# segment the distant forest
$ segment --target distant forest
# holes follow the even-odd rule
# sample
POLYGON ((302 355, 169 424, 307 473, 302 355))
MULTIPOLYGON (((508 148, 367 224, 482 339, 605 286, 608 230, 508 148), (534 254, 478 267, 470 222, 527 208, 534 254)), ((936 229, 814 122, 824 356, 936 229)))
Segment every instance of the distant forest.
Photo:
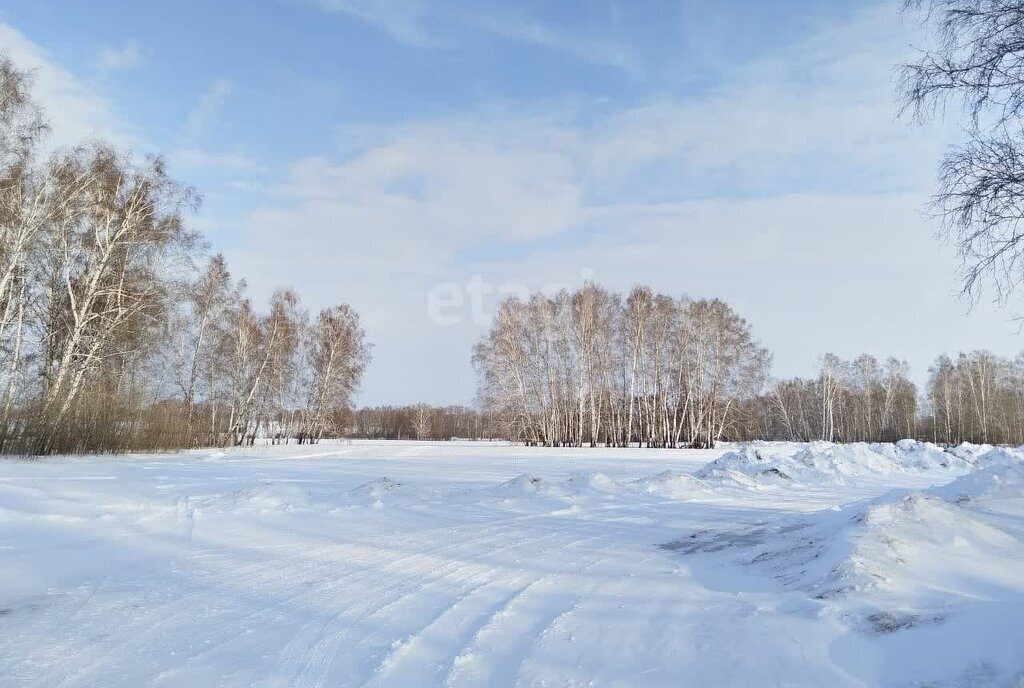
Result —
POLYGON ((503 439, 543 446, 582 446, 709 447, 720 441, 770 440, 885 441, 914 438, 945 444, 976 443, 1024 444, 1024 354, 1010 360, 982 350, 937 358, 922 391, 910 379, 910 365, 891 357, 882 361, 866 353, 848 361, 829 353, 818 359, 817 374, 809 378, 771 379, 771 354, 756 340, 748 323, 721 300, 694 300, 660 295, 641 285, 624 297, 589 283, 577 291, 535 296, 526 301, 510 298, 499 305, 490 331, 476 346, 473 358, 479 379, 478 407, 416 405, 359 409, 345 416, 345 434, 358 438, 444 440, 455 438, 503 439))
POLYGON ((721 300, 694 300, 657 294, 638 286, 623 298, 592 283, 576 291, 502 302, 490 331, 476 347, 474 358, 480 377, 479 395, 483 410, 501 425, 503 436, 531 444, 566 446, 639 444, 651 447, 709 447, 722 440, 889 441, 913 437, 946 444, 968 442, 1024 444, 1024 354, 1010 361, 983 350, 940 358, 932 366, 926 389, 919 391, 909 377, 909 364, 892 358, 881 362, 867 353, 847 362, 830 353, 820 358, 817 376, 807 379, 770 380, 771 355, 755 338, 748 323, 721 300))

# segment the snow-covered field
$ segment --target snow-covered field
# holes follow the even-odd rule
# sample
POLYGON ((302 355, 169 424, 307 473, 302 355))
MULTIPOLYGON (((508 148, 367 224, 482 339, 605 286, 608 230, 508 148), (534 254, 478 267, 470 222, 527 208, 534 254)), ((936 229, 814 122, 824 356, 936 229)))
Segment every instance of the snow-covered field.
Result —
POLYGON ((966 446, 953 452, 915 443, 894 445, 759 444, 700 451, 523 448, 481 443, 418 444, 393 442, 264 447, 243 451, 0 462, 0 685, 41 687, 250 686, 1023 686, 1024 672, 1024 453, 966 446))

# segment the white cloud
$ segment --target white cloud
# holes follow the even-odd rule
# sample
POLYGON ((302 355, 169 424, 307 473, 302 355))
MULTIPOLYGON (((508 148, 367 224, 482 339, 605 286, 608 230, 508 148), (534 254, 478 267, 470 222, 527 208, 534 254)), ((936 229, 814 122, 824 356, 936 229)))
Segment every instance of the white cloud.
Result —
POLYGON ((140 57, 138 45, 136 41, 131 40, 119 47, 107 47, 101 50, 96 62, 96 74, 101 78, 110 72, 133 67, 138 64, 140 57))
POLYGON ((13 27, 0 22, 0 44, 2 51, 22 69, 33 70, 35 78, 34 97, 44 108, 51 127, 50 145, 57 146, 75 145, 89 139, 101 138, 126 147, 140 147, 142 142, 139 133, 119 117, 109 101, 92 89, 86 82, 58 64, 47 52, 13 27))
POLYGON ((500 9, 492 7, 462 14, 460 20, 464 25, 509 39, 560 51, 587 62, 619 69, 636 78, 643 76, 644 68, 639 55, 630 47, 608 36, 593 35, 559 28, 544 23, 531 16, 509 11, 504 4, 500 9))
POLYGON ((293 202, 335 206, 338 212, 366 212, 370 217, 379 212, 377 224, 387 224, 387 232, 403 235, 429 233, 433 241, 446 246, 488 237, 509 240, 525 240, 560 232, 580 219, 581 193, 561 130, 531 121, 474 122, 468 121, 424 122, 394 129, 390 138, 367 151, 339 164, 322 157, 298 161, 292 168, 289 181, 279 192, 293 202))
POLYGON ((437 45, 436 40, 429 37, 421 25, 426 10, 420 0, 313 0, 314 4, 325 12, 346 14, 383 30, 395 40, 405 44, 422 47, 437 45))
POLYGON ((212 81, 200 98, 197 104, 188 115, 185 122, 185 135, 190 141, 199 138, 212 126, 216 123, 224 106, 225 101, 232 90, 231 82, 223 78, 219 78, 212 81))
POLYGON ((892 83, 894 64, 908 56, 908 34, 893 18, 898 10, 887 4, 870 6, 839 26, 826 26, 804 40, 769 55, 725 70, 716 86, 696 100, 661 98, 612 115, 596 129, 588 167, 596 171, 620 175, 646 165, 672 161, 696 175, 723 175, 733 185, 797 175, 809 169, 815 177, 838 176, 846 180, 870 180, 876 183, 919 184, 930 181, 943 140, 937 128, 921 129, 896 121, 892 83))
POLYGON ((170 161, 174 166, 189 169, 201 169, 225 172, 244 172, 263 173, 267 171, 266 166, 245 153, 235 152, 227 152, 217 153, 197 148, 187 148, 174 152, 168 156, 170 161))
POLYGON ((265 183, 243 179, 233 179, 228 181, 228 187, 235 190, 245 192, 253 192, 262 191, 266 188, 265 183))
POLYGON ((606 207, 592 212, 593 233, 579 245, 553 253, 539 251, 509 259, 501 258, 471 267, 497 282, 521 282, 537 286, 551 281, 572 281, 584 268, 593 272, 595 280, 622 292, 641 281, 665 293, 723 297, 751 321, 756 333, 776 354, 776 372, 781 375, 809 374, 818 355, 831 350, 848 357, 867 350, 881 356, 895 355, 912 361, 918 381, 923 380, 928 366, 940 352, 984 346, 1009 354, 1021 348, 1016 326, 1005 313, 983 304, 967 317, 964 305, 956 300, 955 261, 949 250, 936 244, 932 226, 918 212, 926 193, 798 194, 741 200, 715 199, 606 207))
POLYGON ((382 30, 395 40, 406 45, 428 48, 448 47, 458 42, 451 35, 459 31, 474 31, 560 51, 586 62, 620 69, 635 77, 642 75, 643 67, 636 51, 607 35, 594 35, 584 32, 560 28, 545 23, 508 3, 450 2, 424 2, 420 0, 310 0, 323 11, 348 15, 382 30))

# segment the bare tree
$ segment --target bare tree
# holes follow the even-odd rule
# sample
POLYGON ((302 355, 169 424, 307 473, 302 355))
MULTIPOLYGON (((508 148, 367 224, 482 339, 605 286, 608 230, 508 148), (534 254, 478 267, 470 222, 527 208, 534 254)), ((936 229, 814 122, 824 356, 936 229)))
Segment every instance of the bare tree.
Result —
POLYGON ((29 283, 34 261, 39 252, 39 236, 45 224, 46 214, 43 191, 45 183, 34 166, 38 143, 47 129, 42 113, 31 97, 31 75, 20 70, 9 60, 0 55, 0 380, 4 380, 2 406, 0 413, 0 438, 7 438, 14 402, 24 375, 22 366, 25 350, 26 321, 31 293, 29 283))
POLYGON ((273 405, 280 398, 282 373, 298 342, 295 314, 297 299, 294 293, 286 290, 276 290, 272 298, 271 311, 264 319, 256 316, 249 301, 243 301, 233 316, 233 325, 227 332, 227 348, 232 352, 234 377, 231 419, 231 430, 235 444, 253 444, 262 423, 269 421, 273 405))
POLYGON ((105 359, 128 353, 118 345, 128 343, 124 333, 142 334, 140 328, 153 326, 163 313, 166 282, 162 278, 163 263, 191 239, 182 222, 180 209, 192 199, 190 191, 179 186, 167 175, 163 162, 157 159, 140 168, 105 146, 75 149, 54 161, 56 181, 50 201, 54 206, 54 229, 48 250, 51 256, 52 282, 60 285, 52 295, 51 311, 57 312, 46 335, 55 346, 46 376, 40 414, 45 423, 59 430, 88 377, 105 359))
POLYGON ((898 96, 904 111, 921 120, 931 119, 953 100, 961 105, 968 134, 967 142, 953 148, 942 161, 935 206, 943 220, 947 237, 954 241, 962 260, 963 291, 974 297, 984 282, 993 284, 998 299, 1005 300, 1019 288, 1024 277, 1022 259, 1024 231, 1020 224, 1024 216, 1024 132, 1020 120, 1024 107, 1024 3, 1019 0, 905 0, 905 11, 920 17, 932 40, 916 61, 902 66, 898 96))
POLYGON ((622 320, 629 348, 629 369, 628 376, 629 384, 627 395, 628 410, 624 442, 627 446, 633 440, 635 399, 637 394, 637 387, 636 382, 642 361, 641 357, 644 347, 644 334, 647 327, 647 321, 652 307, 653 295, 648 288, 639 286, 634 288, 626 300, 624 316, 622 320))
MULTIPOLYGON (((370 358, 369 347, 357 314, 346 304, 321 311, 311 332, 308 344, 308 359, 311 372, 306 408, 308 416, 298 441, 318 442, 327 431, 336 433, 341 429, 331 426, 339 410, 349 409, 352 398, 370 358)), ((417 426, 418 435, 427 434, 421 426, 417 426)))
POLYGON ((211 403, 211 413, 215 415, 219 389, 212 381, 218 375, 215 349, 218 336, 228 319, 230 309, 235 308, 241 298, 239 291, 245 284, 234 286, 223 255, 217 254, 210 258, 204 270, 194 282, 184 286, 183 310, 171 321, 175 366, 174 378, 186 407, 186 432, 192 444, 202 444, 196 434, 196 406, 203 397, 202 388, 206 382, 205 399, 211 403))

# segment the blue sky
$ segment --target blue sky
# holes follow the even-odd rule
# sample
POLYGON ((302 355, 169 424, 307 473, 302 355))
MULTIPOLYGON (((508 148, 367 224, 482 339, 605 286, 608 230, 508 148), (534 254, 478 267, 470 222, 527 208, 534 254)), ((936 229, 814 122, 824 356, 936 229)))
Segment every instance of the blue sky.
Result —
POLYGON ((955 262, 921 212, 932 187, 936 161, 956 128, 950 123, 921 128, 897 120, 891 94, 893 67, 918 39, 893 2, 618 0, 523 2, 400 0, 330 0, 170 2, 8 0, 0 11, 0 46, 17 61, 36 69, 39 94, 53 121, 55 146, 99 135, 140 152, 165 153, 175 174, 201 191, 205 203, 194 221, 261 300, 277 285, 294 285, 311 309, 346 300, 361 311, 376 350, 359 399, 363 403, 470 402, 475 388, 468 357, 498 290, 576 285, 588 276, 622 292, 638 281, 668 293, 723 297, 739 309, 775 353, 777 375, 809 374, 821 353, 894 355, 910 360, 920 381, 937 353, 979 347, 1014 353, 1021 343, 1008 314, 983 303, 969 315, 955 296, 955 262), (462 295, 442 324, 431 314, 430 301, 440 293, 462 295), (473 313, 472 283, 489 290, 482 314, 473 313))

